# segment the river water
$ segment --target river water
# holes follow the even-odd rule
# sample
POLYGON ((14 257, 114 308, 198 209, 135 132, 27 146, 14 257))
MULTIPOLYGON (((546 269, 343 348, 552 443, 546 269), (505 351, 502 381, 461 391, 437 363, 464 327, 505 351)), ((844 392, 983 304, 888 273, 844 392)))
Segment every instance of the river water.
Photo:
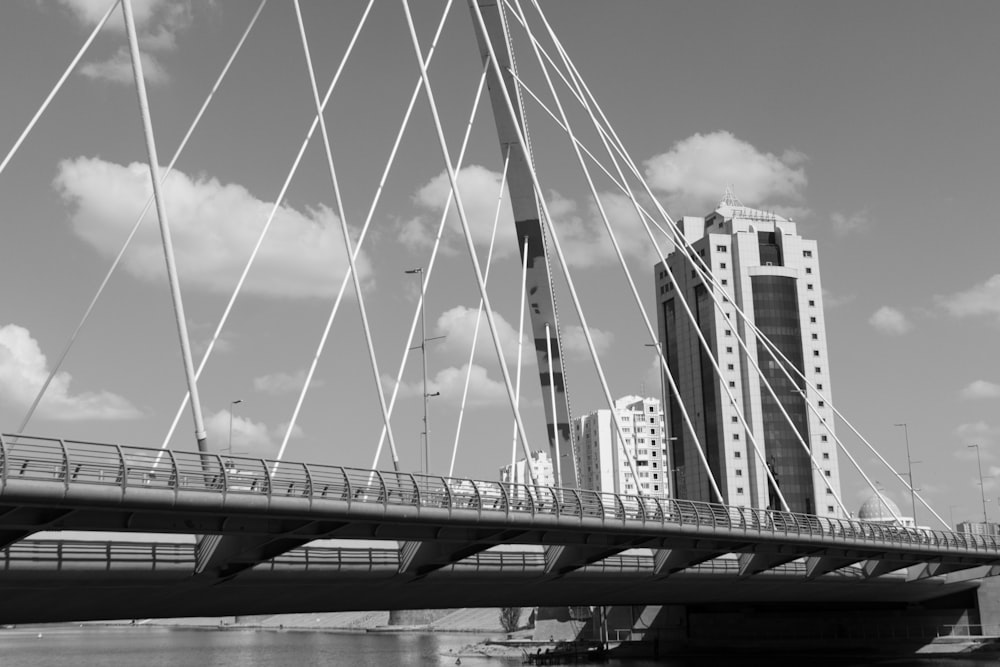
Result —
MULTIPOLYGON (((86 626, 81 628, 47 627, 0 630, 0 667, 275 667, 327 667, 454 666, 462 648, 481 640, 476 634, 395 634, 233 630, 223 631, 143 627, 139 628, 86 626)), ((1000 664, 1000 656, 982 656, 970 659, 940 658, 879 660, 852 659, 831 663, 821 661, 823 656, 801 656, 747 660, 748 656, 677 659, 614 661, 603 663, 608 667, 710 667, 716 665, 832 665, 856 667, 878 665, 897 667, 977 667, 1000 664)), ((485 658, 462 655, 461 667, 501 667, 521 664, 521 658, 485 658)))

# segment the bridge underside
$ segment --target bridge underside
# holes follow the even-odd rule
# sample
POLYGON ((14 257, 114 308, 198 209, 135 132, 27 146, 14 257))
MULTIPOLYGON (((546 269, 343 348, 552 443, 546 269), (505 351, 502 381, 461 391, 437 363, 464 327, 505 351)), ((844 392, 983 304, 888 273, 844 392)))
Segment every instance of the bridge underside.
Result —
POLYGON ((596 605, 677 605, 741 607, 859 609, 890 609, 922 604, 961 606, 974 599, 981 568, 959 577, 932 577, 915 581, 903 571, 871 579, 860 565, 810 579, 806 561, 791 562, 747 579, 744 564, 737 555, 718 558, 667 576, 657 574, 655 552, 638 550, 605 559, 559 576, 552 576, 545 552, 530 548, 484 552, 418 577, 400 567, 406 555, 402 549, 329 548, 300 548, 224 579, 195 575, 196 558, 193 544, 117 544, 30 540, 0 553, 0 624, 138 618, 208 616, 457 607, 596 605))

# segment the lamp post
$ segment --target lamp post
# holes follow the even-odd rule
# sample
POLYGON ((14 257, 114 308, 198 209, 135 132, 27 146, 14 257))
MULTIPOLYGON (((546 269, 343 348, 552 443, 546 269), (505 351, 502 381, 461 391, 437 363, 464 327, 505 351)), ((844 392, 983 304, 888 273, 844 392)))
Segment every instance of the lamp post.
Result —
POLYGON ((981 491, 982 503, 984 515, 984 530, 988 522, 985 494, 985 490, 982 473, 980 449, 978 444, 967 445, 968 448, 975 448, 977 453, 977 459, 981 491))
MULTIPOLYGON (((914 463, 910 456, 910 451, 908 439, 908 427, 907 423, 896 423, 896 427, 903 427, 904 431, 908 469, 908 473, 911 501, 911 508, 913 524, 915 526, 917 525, 916 516, 914 482, 912 474, 912 463, 914 463)), ((918 460, 916 463, 920 463, 918 460)))
POLYGON ((233 421, 235 406, 243 402, 242 399, 238 399, 231 402, 230 412, 229 419, 229 434, 228 441, 227 454, 231 456, 232 454, 232 443, 233 421))
POLYGON ((420 347, 422 360, 423 398, 423 428, 424 470, 429 473, 429 436, 428 397, 439 396, 441 392, 427 393, 427 371, 426 342, 445 338, 445 336, 427 338, 426 333, 425 310, 425 293, 426 285, 422 266, 408 270, 403 273, 419 276, 420 286, 420 306, 421 340, 420 347))

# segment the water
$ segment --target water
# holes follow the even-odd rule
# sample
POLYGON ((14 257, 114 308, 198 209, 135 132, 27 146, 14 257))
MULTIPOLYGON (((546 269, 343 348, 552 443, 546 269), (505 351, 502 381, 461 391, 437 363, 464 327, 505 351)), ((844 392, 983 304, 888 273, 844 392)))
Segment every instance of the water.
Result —
MULTIPOLYGON (((482 639, 476 634, 388 634, 234 630, 226 631, 159 628, 148 627, 132 628, 90 626, 82 628, 46 628, 0 630, 0 667, 85 667, 91 665, 105 667, 270 667, 327 667, 448 666, 456 664, 456 655, 459 649, 482 639)), ((981 667, 1000 664, 1000 656, 982 656, 971 658, 938 658, 867 660, 859 658, 825 663, 820 656, 783 657, 752 661, 756 665, 836 665, 840 667, 981 667)), ((731 664, 750 664, 745 656, 650 660, 612 661, 603 664, 609 667, 701 667, 731 664)), ((503 667, 522 664, 520 658, 484 658, 465 656, 460 660, 463 667, 503 667)))

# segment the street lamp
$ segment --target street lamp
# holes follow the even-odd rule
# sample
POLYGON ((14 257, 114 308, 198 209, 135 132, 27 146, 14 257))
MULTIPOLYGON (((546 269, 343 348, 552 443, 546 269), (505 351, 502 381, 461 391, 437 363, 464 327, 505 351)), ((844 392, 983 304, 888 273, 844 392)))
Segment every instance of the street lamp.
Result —
POLYGON ((425 287, 424 272, 422 266, 414 269, 404 270, 406 274, 418 275, 420 283, 420 310, 421 332, 421 343, 419 347, 421 351, 422 361, 423 395, 423 425, 424 465, 425 471, 429 473, 429 434, 428 411, 428 397, 439 396, 440 392, 428 393, 427 388, 427 373, 426 342, 445 338, 445 336, 427 338, 426 334, 425 311, 425 287))
MULTIPOLYGON (((911 506, 913 525, 917 526, 915 503, 915 497, 914 482, 912 474, 912 463, 914 463, 910 457, 910 451, 908 439, 908 427, 907 423, 896 423, 896 427, 903 427, 906 446, 906 450, 908 467, 908 472, 911 500, 911 506)), ((916 461, 916 463, 920 463, 920 461, 916 461)))
POLYGON ((233 422, 233 418, 235 406, 243 402, 242 399, 238 399, 231 402, 230 412, 229 419, 229 436, 228 441, 227 454, 231 456, 232 454, 232 442, 233 422))
POLYGON ((977 459, 979 474, 981 491, 982 503, 984 515, 984 531, 986 528, 986 524, 988 524, 988 520, 985 495, 985 489, 983 481, 981 462, 980 449, 978 444, 967 445, 968 448, 975 448, 977 453, 977 459))

